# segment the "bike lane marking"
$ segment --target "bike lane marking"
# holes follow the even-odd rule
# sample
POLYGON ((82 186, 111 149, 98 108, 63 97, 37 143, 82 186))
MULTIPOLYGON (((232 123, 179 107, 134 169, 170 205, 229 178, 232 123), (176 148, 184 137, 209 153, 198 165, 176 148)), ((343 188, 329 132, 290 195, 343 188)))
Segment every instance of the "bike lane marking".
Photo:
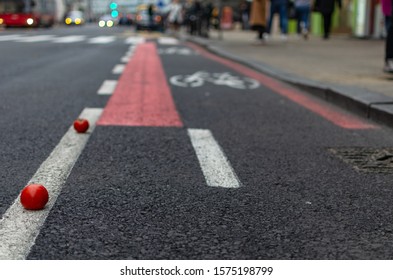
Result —
POLYGON ((115 80, 105 80, 97 92, 97 94, 102 95, 109 95, 113 94, 114 91, 116 87, 118 82, 115 80))
POLYGON ((188 134, 191 140, 192 145, 196 153, 200 165, 206 181, 207 185, 212 187, 239 188, 241 185, 240 181, 230 163, 219 145, 214 138, 210 130, 202 129, 188 129, 188 134))
POLYGON ((198 71, 193 74, 187 75, 175 75, 170 78, 170 83, 176 86, 183 87, 196 87, 203 86, 205 82, 209 82, 215 85, 219 85, 220 86, 224 85, 230 87, 241 90, 251 89, 255 89, 259 87, 260 83, 253 79, 246 77, 242 78, 235 76, 230 73, 226 72, 218 73, 211 73, 204 71, 198 71))
POLYGON ((161 61, 157 53, 156 47, 154 43, 148 42, 149 43, 139 44, 134 54, 124 70, 111 97, 108 102, 101 117, 98 122, 97 125, 140 126, 150 126, 155 127, 159 126, 170 127, 182 127, 183 124, 177 111, 167 80, 161 61))
POLYGON ((20 203, 20 196, 17 197, 13 204, 5 213, 0 221, 0 259, 17 260, 21 260, 26 258, 38 235, 41 228, 45 221, 72 169, 79 156, 83 150, 91 134, 94 130, 95 124, 102 112, 102 109, 92 108, 85 108, 79 117, 89 119, 90 127, 87 133, 77 133, 72 125, 55 148, 29 181, 28 184, 37 183, 44 185, 47 189, 49 193, 49 200, 45 208, 39 211, 29 211, 24 209, 20 203))
POLYGON ((114 36, 100 36, 89 39, 88 42, 90 44, 105 44, 110 43, 116 40, 116 37, 114 36))
POLYGON ((158 38, 158 43, 164 45, 177 45, 179 44, 179 40, 171 37, 162 37, 158 38))
POLYGON ((325 105, 317 101, 298 90, 288 87, 283 83, 251 69, 238 63, 229 60, 215 55, 192 43, 187 43, 187 45, 198 51, 202 55, 210 59, 220 63, 242 74, 258 81, 268 88, 277 93, 315 113, 320 116, 338 126, 347 129, 351 129, 355 130, 359 129, 375 129, 379 127, 366 121, 347 112, 341 112, 338 110, 325 105))
POLYGON ((135 45, 132 45, 129 49, 127 53, 121 58, 121 62, 124 63, 128 63, 133 54, 135 49, 135 45))
POLYGON ((129 37, 125 40, 125 44, 131 44, 133 45, 138 44, 142 44, 146 42, 146 39, 144 37, 132 36, 130 37, 129 37))
POLYGON ((112 71, 112 74, 122 74, 124 70, 125 66, 124 64, 119 64, 115 65, 112 71))

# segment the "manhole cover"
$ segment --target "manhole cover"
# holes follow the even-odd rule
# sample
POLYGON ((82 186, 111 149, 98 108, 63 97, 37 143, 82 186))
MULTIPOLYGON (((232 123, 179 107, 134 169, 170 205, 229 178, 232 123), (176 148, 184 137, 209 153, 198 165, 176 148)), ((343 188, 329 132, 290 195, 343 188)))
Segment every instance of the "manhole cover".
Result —
POLYGON ((354 147, 348 148, 330 148, 329 151, 337 156, 345 162, 351 165, 356 169, 363 171, 369 172, 384 173, 393 173, 393 148, 376 148, 354 147))

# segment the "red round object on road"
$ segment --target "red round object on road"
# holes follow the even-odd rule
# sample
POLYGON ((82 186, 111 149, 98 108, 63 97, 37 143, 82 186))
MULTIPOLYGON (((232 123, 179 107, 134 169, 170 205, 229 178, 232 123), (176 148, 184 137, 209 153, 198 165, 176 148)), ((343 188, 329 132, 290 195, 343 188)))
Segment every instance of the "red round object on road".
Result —
POLYGON ((84 133, 88 130, 89 126, 89 124, 88 120, 84 119, 78 119, 74 121, 73 125, 75 130, 79 133, 84 133))
POLYGON ((49 199, 49 195, 47 190, 43 185, 37 184, 30 184, 25 187, 22 191, 20 196, 20 200, 23 207, 28 210, 40 210, 44 208, 49 199))

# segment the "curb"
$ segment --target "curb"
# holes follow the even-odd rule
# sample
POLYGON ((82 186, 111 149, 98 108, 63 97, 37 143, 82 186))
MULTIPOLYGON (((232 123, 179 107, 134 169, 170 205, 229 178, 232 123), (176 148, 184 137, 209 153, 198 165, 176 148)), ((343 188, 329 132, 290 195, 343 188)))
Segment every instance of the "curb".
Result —
POLYGON ((360 116, 388 126, 393 127, 393 98, 379 93, 373 92, 363 89, 350 86, 343 86, 319 82, 296 76, 296 75, 282 71, 261 62, 256 62, 245 59, 223 50, 211 44, 208 39, 197 38, 188 36, 183 37, 188 41, 199 45, 212 53, 239 63, 278 80, 291 84, 293 86, 311 93, 316 96, 341 107, 360 116))

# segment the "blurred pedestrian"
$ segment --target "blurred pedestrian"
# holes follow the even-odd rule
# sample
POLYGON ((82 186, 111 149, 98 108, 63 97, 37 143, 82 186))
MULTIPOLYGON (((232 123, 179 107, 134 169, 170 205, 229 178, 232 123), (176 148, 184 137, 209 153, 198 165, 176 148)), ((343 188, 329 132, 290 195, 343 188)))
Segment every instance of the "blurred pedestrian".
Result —
POLYGON ((169 6, 168 20, 171 30, 177 33, 183 21, 183 10, 182 6, 179 2, 179 0, 172 0, 171 4, 169 6))
POLYGON ((392 17, 391 13, 392 9, 392 1, 390 0, 381 0, 381 4, 382 10, 384 16, 385 30, 387 35, 390 26, 392 22, 392 17))
POLYGON ((267 34, 271 33, 272 24, 273 20, 275 14, 279 14, 279 20, 280 24, 281 36, 283 39, 287 39, 288 27, 288 0, 270 0, 270 11, 268 23, 267 34))
POLYGON ((190 20, 192 12, 193 4, 193 0, 186 0, 183 7, 184 13, 183 25, 187 26, 186 27, 187 33, 189 33, 191 34, 190 30, 191 26, 191 24, 190 20))
POLYGON ((154 24, 154 14, 155 6, 152 4, 151 3, 148 7, 148 11, 149 25, 150 26, 149 30, 150 32, 153 28, 154 24))
POLYGON ((296 13, 298 21, 299 32, 303 35, 304 39, 308 40, 309 29, 310 25, 309 22, 311 7, 311 0, 295 0, 294 5, 295 5, 296 13))
POLYGON ((323 37, 325 39, 329 39, 330 35, 331 25, 332 21, 332 17, 335 7, 335 5, 336 1, 338 6, 341 10, 342 4, 341 0, 316 0, 314 7, 315 11, 316 11, 320 12, 323 18, 323 28, 324 32, 323 37))
POLYGON ((195 0, 190 8, 188 12, 189 16, 189 31, 190 35, 200 35, 201 31, 201 20, 203 12, 203 8, 200 1, 199 0, 195 0))
POLYGON ((256 42, 258 43, 262 43, 264 39, 263 35, 266 31, 266 0, 253 0, 251 5, 250 14, 250 25, 252 30, 256 30, 257 31, 257 35, 256 42))
POLYGON ((203 10, 203 14, 204 22, 203 20, 205 27, 205 37, 208 37, 209 32, 211 24, 211 22, 213 14, 214 7, 212 2, 211 1, 207 1, 204 6, 203 10))
MULTIPOLYGON (((385 60, 385 64, 384 71, 388 73, 393 73, 393 24, 390 24, 386 40, 385 60)), ((389 0, 391 1, 391 16, 393 19, 393 0, 389 0)))
POLYGON ((242 26, 242 30, 247 30, 249 29, 250 11, 250 5, 248 1, 246 0, 242 0, 240 3, 240 13, 242 26))

